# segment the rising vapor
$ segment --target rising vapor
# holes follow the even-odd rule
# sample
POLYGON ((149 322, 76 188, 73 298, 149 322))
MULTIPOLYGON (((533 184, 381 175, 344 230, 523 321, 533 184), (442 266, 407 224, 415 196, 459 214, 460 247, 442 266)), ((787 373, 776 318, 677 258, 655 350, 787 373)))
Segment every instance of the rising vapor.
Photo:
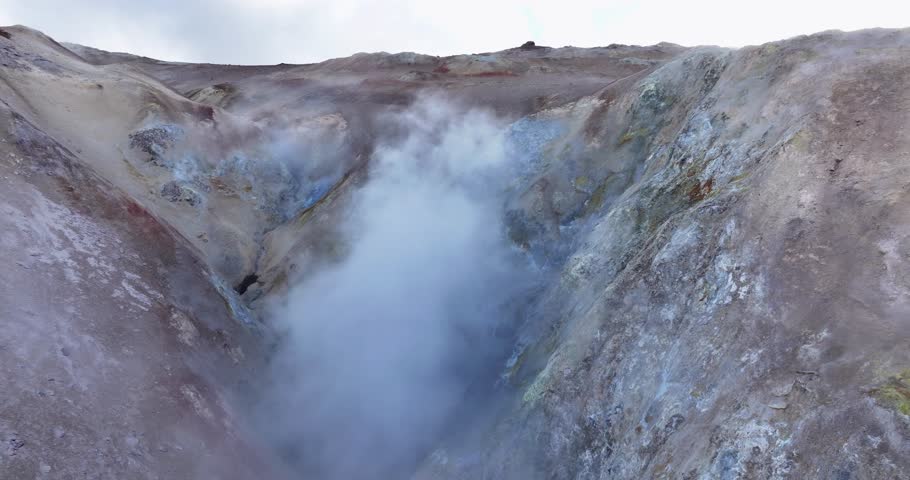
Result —
POLYGON ((408 135, 382 144, 374 155, 369 181, 358 193, 353 213, 343 228, 350 243, 348 256, 340 263, 314 274, 290 290, 286 303, 275 310, 273 321, 283 332, 283 340, 277 351, 259 415, 266 433, 277 442, 294 471, 324 479, 390 478, 413 467, 454 414, 471 384, 496 367, 507 344, 494 333, 510 324, 514 300, 527 291, 533 276, 527 262, 505 238, 501 194, 511 171, 503 122, 486 112, 459 108, 433 97, 424 97, 409 109, 387 118, 408 135))

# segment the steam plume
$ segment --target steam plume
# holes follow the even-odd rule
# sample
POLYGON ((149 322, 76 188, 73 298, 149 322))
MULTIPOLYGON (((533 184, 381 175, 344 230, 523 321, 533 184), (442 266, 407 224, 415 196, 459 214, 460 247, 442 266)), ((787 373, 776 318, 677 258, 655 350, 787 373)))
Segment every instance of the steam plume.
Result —
POLYGON ((286 304, 275 312, 274 321, 283 331, 284 340, 276 354, 262 410, 268 434, 276 441, 295 471, 310 479, 402 478, 449 423, 470 386, 493 368, 507 345, 493 333, 511 321, 513 300, 527 290, 531 275, 521 255, 507 242, 502 221, 502 188, 511 171, 502 122, 485 112, 458 108, 426 96, 409 109, 388 118, 408 134, 378 147, 373 159, 369 182, 359 192, 352 215, 343 228, 350 243, 349 254, 342 262, 317 273, 291 289, 286 304))

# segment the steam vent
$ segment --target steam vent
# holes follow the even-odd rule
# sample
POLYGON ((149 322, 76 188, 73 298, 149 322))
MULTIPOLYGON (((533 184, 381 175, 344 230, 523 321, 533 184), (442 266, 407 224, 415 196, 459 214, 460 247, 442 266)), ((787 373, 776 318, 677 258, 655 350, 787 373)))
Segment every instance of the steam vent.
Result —
POLYGON ((244 66, 171 62, 56 41, 29 27, 9 26, 0 31, 0 479, 233 480, 910 479, 910 30, 831 31, 743 48, 611 45, 597 48, 546 47, 532 41, 498 52, 439 57, 412 53, 366 53, 305 65, 244 66))

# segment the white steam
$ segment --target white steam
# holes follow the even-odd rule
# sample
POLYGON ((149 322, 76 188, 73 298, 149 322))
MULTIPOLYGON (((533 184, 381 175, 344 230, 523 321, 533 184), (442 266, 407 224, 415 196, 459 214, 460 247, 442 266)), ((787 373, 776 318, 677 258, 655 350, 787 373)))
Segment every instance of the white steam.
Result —
POLYGON ((414 465, 448 425, 469 388, 491 370, 496 370, 508 345, 494 334, 513 321, 515 299, 526 293, 531 275, 522 256, 507 242, 502 219, 502 191, 511 171, 505 148, 504 125, 487 113, 462 110, 426 97, 404 113, 388 118, 407 133, 404 139, 379 147, 372 161, 369 181, 357 194, 356 206, 343 228, 350 243, 348 256, 340 263, 314 274, 291 290, 286 305, 278 309, 274 319, 285 339, 276 353, 260 415, 267 433, 274 438, 294 470, 309 479, 399 478, 414 465))

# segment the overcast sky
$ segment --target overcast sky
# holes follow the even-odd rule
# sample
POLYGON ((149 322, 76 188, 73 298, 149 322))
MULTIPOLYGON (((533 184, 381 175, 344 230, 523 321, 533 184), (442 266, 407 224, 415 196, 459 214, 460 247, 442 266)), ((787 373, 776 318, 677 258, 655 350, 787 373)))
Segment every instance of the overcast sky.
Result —
POLYGON ((910 27, 910 1, 884 0, 845 1, 787 0, 454 0, 59 0, 0 0, 0 25, 23 24, 43 31, 55 39, 169 60, 242 64, 305 63, 367 51, 412 51, 440 55, 489 51, 516 46, 529 39, 548 46, 595 46, 613 43, 648 44, 666 41, 687 45, 709 44, 731 46, 755 44, 828 29, 850 30, 873 27, 910 27))

